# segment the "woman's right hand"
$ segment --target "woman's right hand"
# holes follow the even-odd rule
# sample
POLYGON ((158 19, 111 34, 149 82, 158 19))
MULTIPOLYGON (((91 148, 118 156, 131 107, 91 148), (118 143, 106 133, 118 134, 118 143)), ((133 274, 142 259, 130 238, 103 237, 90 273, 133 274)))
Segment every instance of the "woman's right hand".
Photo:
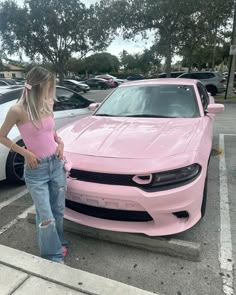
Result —
POLYGON ((31 169, 33 169, 37 168, 38 164, 40 160, 40 158, 33 153, 27 150, 25 150, 24 156, 26 165, 31 169))

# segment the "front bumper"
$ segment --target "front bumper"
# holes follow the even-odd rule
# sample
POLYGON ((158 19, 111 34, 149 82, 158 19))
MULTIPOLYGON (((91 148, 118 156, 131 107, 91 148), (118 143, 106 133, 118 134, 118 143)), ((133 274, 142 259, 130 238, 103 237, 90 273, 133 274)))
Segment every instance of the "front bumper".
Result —
POLYGON ((192 182, 183 186, 165 191, 147 192, 135 187, 99 184, 80 181, 68 178, 68 189, 66 195, 66 199, 75 202, 95 207, 108 208, 118 210, 139 211, 146 212, 151 216, 152 220, 143 222, 121 221, 110 220, 94 217, 80 213, 68 208, 65 211, 65 218, 72 221, 88 226, 114 231, 137 233, 143 233, 152 236, 158 236, 174 234, 187 230, 197 223, 201 217, 201 207, 203 195, 203 191, 205 182, 205 173, 202 171, 200 175, 192 182), (189 216, 184 218, 180 218, 173 214, 180 211, 187 211, 189 216))

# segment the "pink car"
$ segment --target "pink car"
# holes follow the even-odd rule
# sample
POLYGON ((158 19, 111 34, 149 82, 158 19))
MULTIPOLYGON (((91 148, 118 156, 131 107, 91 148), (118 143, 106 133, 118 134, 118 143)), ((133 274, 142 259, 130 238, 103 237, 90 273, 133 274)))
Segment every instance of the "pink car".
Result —
POLYGON ((125 232, 142 233, 152 236, 159 236, 173 234, 187 230, 197 223, 204 214, 206 209, 208 165, 212 147, 213 125, 215 114, 224 111, 224 105, 214 103, 214 98, 209 95, 200 81, 185 79, 156 79, 125 83, 112 92, 102 104, 94 104, 89 107, 95 111, 93 115, 66 126, 60 132, 60 136, 64 139, 66 158, 72 165, 68 181, 65 218, 84 225, 108 230, 125 232))

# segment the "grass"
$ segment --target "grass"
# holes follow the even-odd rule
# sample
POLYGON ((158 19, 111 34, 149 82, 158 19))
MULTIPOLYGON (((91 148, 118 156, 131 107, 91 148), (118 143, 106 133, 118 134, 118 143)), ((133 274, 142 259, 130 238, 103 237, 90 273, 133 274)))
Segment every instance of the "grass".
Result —
MULTIPOLYGON (((223 95, 217 95, 216 97, 215 95, 215 100, 219 101, 220 100, 226 100, 224 98, 226 97, 223 95)), ((236 102, 236 95, 235 95, 231 97, 228 96, 226 99, 227 100, 235 100, 236 102)))

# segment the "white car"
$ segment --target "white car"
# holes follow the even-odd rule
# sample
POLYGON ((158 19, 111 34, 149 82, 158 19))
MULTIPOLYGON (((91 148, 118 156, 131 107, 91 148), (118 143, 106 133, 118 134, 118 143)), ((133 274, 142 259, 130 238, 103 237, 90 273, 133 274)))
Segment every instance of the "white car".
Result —
MULTIPOLYGON (((63 87, 57 86, 56 90, 57 102, 54 103, 54 110, 55 128, 58 129, 67 124, 79 119, 87 116, 91 114, 91 111, 89 110, 89 106, 92 102, 72 90, 63 87)), ((11 183, 24 183, 23 173, 24 165, 24 158, 19 154, 9 150, 8 148, 1 144, 0 145, 0 180, 6 180, 11 183)), ((17 100, 20 96, 22 92, 23 87, 2 87, 0 90, 0 127, 3 122, 10 107, 15 104, 17 100)), ((19 145, 24 146, 24 142, 22 140, 19 131, 15 125, 10 132, 8 137, 19 145)))

